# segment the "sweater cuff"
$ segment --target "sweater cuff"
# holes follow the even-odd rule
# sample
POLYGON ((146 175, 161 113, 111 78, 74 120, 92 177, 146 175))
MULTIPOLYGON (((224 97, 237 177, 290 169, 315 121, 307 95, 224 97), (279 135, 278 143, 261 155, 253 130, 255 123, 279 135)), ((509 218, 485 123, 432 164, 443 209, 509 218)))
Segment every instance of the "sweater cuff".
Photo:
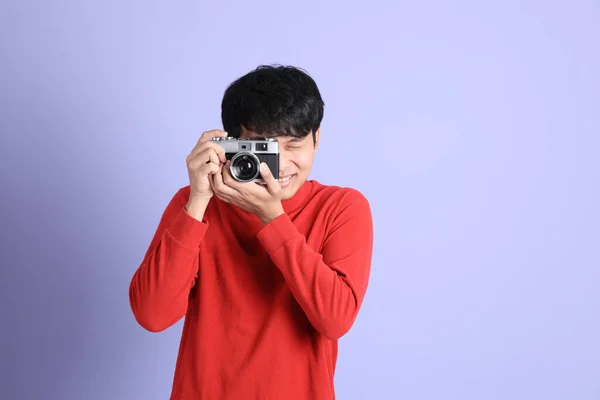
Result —
POLYGON ((300 233, 287 214, 284 213, 273 220, 262 228, 257 234, 258 239, 269 254, 271 254, 277 250, 287 241, 300 233))
POLYGON ((184 207, 182 207, 179 212, 179 213, 168 230, 172 237, 184 247, 194 251, 197 250, 208 228, 208 221, 204 218, 200 222, 188 214, 184 207))

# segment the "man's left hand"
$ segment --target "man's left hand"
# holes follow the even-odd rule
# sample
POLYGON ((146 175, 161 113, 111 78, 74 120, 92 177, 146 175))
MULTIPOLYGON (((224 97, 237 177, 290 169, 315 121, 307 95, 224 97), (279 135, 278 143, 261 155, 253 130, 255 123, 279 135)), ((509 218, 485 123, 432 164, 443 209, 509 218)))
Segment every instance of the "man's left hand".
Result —
POLYGON ((211 176, 211 185, 215 196, 224 201, 240 208, 257 216, 265 225, 284 213, 284 211, 281 201, 282 194, 280 184, 274 177, 266 164, 262 163, 260 173, 265 182, 264 184, 260 184, 253 182, 248 182, 242 183, 235 180, 232 176, 230 170, 230 161, 228 160, 221 168, 221 174, 217 173, 211 176))

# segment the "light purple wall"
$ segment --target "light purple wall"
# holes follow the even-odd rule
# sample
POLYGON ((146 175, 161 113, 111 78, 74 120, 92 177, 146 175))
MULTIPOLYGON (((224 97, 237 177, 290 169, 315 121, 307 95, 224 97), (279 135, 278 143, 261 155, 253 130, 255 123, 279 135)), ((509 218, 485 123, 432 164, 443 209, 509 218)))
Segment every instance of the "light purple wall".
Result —
POLYGON ((185 157, 203 130, 220 127, 220 98, 227 83, 261 63, 277 62, 305 67, 319 83, 327 106, 321 145, 312 177, 324 183, 354 186, 365 193, 373 205, 376 231, 372 278, 366 302, 353 330, 342 340, 336 384, 339 399, 587 400, 600 399, 600 155, 600 5, 593 1, 559 2, 526 1, 328 2, 59 1, 3 0, 0 6, 0 366, 0 399, 71 400, 168 399, 182 323, 160 334, 149 334, 135 323, 128 304, 128 284, 143 255, 166 203, 186 180, 185 157))

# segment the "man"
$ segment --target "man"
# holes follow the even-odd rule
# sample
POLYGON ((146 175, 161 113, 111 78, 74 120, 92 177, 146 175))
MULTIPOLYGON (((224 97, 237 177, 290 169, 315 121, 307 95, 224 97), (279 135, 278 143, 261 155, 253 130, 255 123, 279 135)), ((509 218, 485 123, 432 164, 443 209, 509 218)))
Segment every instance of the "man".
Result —
POLYGON ((222 101, 222 121, 224 130, 205 131, 186 159, 190 185, 178 190, 166 208, 143 260, 132 279, 129 292, 132 311, 141 326, 152 332, 164 331, 185 316, 185 320, 174 378, 171 399, 217 400, 294 399, 318 400, 335 398, 334 379, 339 339, 352 327, 363 301, 369 278, 373 241, 372 217, 368 200, 355 189, 324 185, 308 178, 320 139, 324 105, 314 80, 296 67, 262 66, 229 84, 222 101), (271 137, 280 144, 279 179, 275 179, 268 167, 260 170, 264 183, 235 181, 222 147, 210 138, 227 137, 251 139, 271 137))

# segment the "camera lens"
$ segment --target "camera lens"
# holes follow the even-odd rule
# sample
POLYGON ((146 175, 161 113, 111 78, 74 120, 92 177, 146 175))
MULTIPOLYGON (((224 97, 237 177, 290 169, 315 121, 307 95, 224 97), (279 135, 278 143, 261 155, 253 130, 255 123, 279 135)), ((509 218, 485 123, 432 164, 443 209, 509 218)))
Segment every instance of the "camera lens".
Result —
POLYGON ((230 166, 231 172, 233 177, 237 180, 243 182, 251 181, 258 176, 259 172, 259 165, 260 163, 258 159, 254 154, 250 153, 238 153, 232 158, 230 166))

